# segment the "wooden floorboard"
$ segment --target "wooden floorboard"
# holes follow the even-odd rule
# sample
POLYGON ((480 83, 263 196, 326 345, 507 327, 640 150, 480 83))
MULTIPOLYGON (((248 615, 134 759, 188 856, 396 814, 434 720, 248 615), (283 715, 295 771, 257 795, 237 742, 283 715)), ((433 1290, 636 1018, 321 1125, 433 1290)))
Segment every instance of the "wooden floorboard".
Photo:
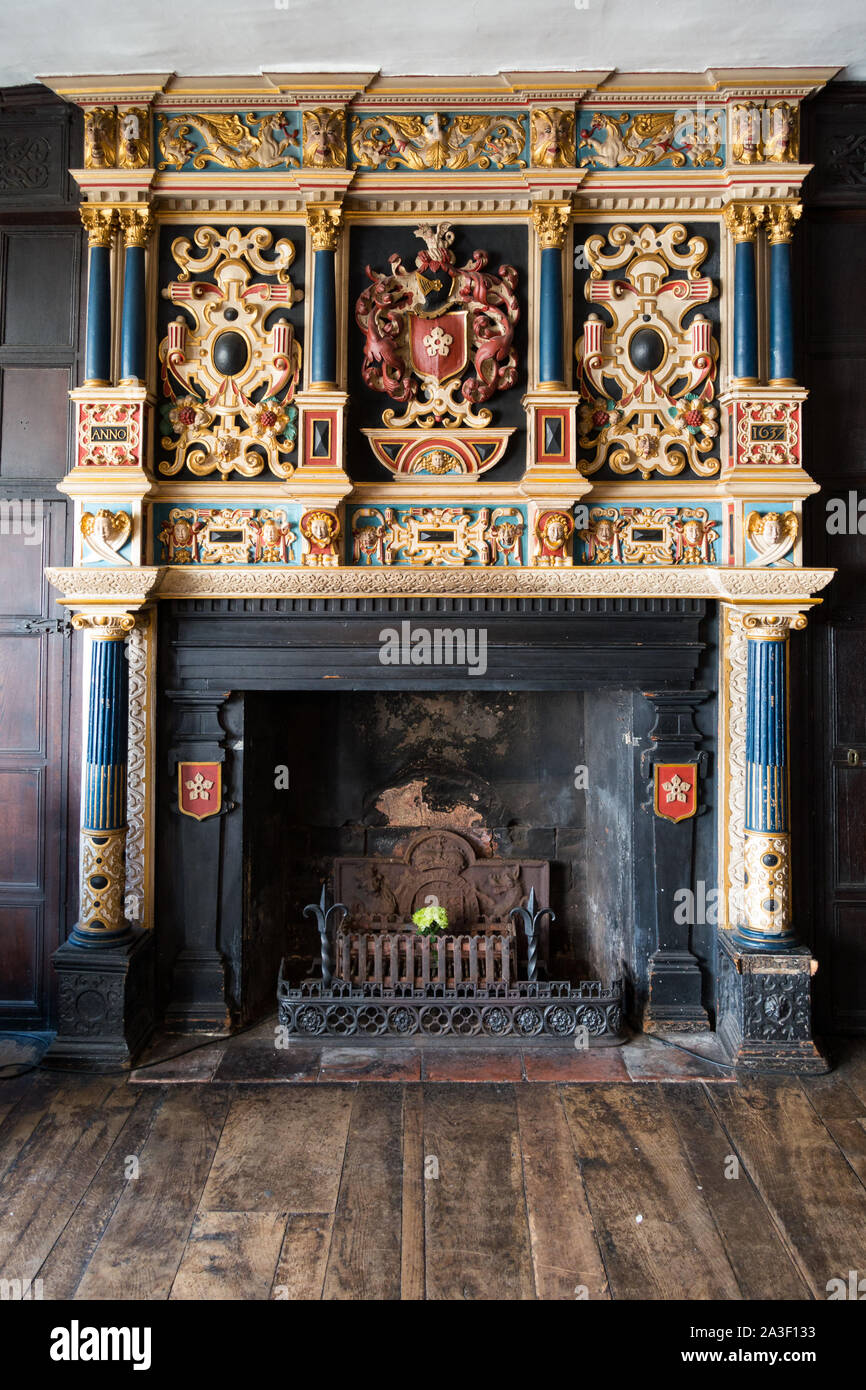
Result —
POLYGON ((851 1040, 839 1046, 840 1068, 823 1077, 743 1080, 719 1086, 683 1076, 676 1082, 374 1082, 293 1085, 165 1082, 136 1087, 121 1077, 88 1079, 35 1073, 0 1082, 0 1279, 41 1280, 43 1299, 383 1300, 825 1299, 829 1281, 862 1270, 866 1243, 866 1045, 851 1040))
POLYGON ((535 1286, 540 1300, 608 1299, 611 1294, 565 1112, 557 1086, 541 1084, 516 1090, 524 1183, 535 1286))
MULTIPOLYGON (((711 1213, 680 1140, 664 1087, 657 1082, 638 1086, 602 1086, 562 1087, 563 1100, 614 1299, 738 1299, 742 1294, 711 1213)), ((696 1105, 706 1105, 700 1086, 681 1082, 676 1085, 696 1105)))
POLYGON ((800 1272, 815 1298, 826 1299, 829 1279, 847 1276, 848 1269, 861 1269, 866 1249, 866 1192, 835 1141, 811 1105, 804 1089, 796 1082, 766 1079, 745 1081, 738 1086, 712 1089, 711 1101, 800 1272))
POLYGON ((113 1212, 77 1290, 77 1298, 150 1300, 168 1298, 191 1231, 193 1221, 225 1120, 229 1097, 222 1089, 206 1086, 166 1087, 140 1156, 139 1177, 128 1180, 123 1194, 113 1212))
POLYGON ((8 1278, 34 1279, 56 1241, 95 1176, 135 1104, 135 1096, 126 1085, 113 1079, 83 1082, 74 1081, 54 1091, 34 1128, 0 1181, 0 1268, 8 1278))
POLYGON ((471 1086, 429 1083, 424 1085, 426 1298, 442 1300, 521 1300, 534 1298, 531 1254, 524 1198, 520 1138, 513 1085, 476 1083, 471 1086))
POLYGON ((284 1088, 243 1088, 236 1091, 202 1200, 202 1210, 322 1212, 335 1210, 352 1106, 355 1092, 350 1086, 284 1088))
POLYGON ((394 1085, 380 1091, 359 1087, 354 1096, 323 1292, 326 1299, 391 1300, 400 1298, 401 1286, 402 1133, 402 1086, 394 1085))

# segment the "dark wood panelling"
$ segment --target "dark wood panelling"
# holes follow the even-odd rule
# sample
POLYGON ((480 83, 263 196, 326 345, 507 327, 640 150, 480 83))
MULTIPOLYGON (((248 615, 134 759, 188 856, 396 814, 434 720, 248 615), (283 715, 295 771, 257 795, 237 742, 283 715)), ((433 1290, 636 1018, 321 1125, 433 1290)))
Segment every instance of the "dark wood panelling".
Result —
POLYGON ((0 369, 0 392, 2 396, 2 415, 0 419, 0 438, 2 442, 2 463, 0 475, 4 480, 62 478, 67 470, 67 449, 70 415, 68 393, 72 384, 70 367, 7 367, 0 369))
POLYGON ((37 753, 41 751, 40 702, 38 695, 42 682, 42 649, 30 636, 16 636, 9 634, 4 639, 2 667, 0 665, 0 753, 37 753))
POLYGON ((809 750, 794 762, 795 793, 799 789, 800 825, 797 893, 798 917, 810 931, 820 966, 816 979, 817 1023, 824 1031, 866 1031, 866 654, 866 538, 855 525, 841 532, 828 527, 828 505, 835 497, 849 504, 866 501, 866 288, 866 84, 834 84, 805 108, 804 157, 816 166, 806 186, 806 208, 798 247, 802 289, 802 379, 810 391, 804 422, 805 464, 824 491, 806 505, 805 560, 839 570, 820 607, 812 616, 806 640, 792 657, 802 670, 800 725, 809 750))
POLYGON ((0 906, 0 979, 5 998, 4 1003, 26 1007, 31 1004, 37 993, 37 977, 38 947, 41 923, 41 909, 34 906, 9 906, 0 906))
POLYGON ((81 239, 78 229, 36 231, 30 228, 14 228, 5 232, 6 290, 3 323, 3 345, 16 347, 71 348, 75 341, 74 303, 70 300, 69 287, 74 277, 81 239))
POLYGON ((0 601, 0 1026, 45 1027, 51 1023, 51 955, 71 924, 67 900, 67 772, 71 645, 63 630, 64 617, 44 579, 44 567, 71 559, 71 507, 55 486, 70 466, 68 389, 78 381, 79 334, 84 238, 77 209, 78 194, 66 170, 81 163, 81 116, 40 87, 0 91, 0 601))
POLYGON ((0 822, 4 827, 4 835, 0 847, 0 890, 6 888, 38 888, 39 868, 39 834, 41 814, 40 800, 41 780, 39 769, 15 768, 0 771, 0 822))

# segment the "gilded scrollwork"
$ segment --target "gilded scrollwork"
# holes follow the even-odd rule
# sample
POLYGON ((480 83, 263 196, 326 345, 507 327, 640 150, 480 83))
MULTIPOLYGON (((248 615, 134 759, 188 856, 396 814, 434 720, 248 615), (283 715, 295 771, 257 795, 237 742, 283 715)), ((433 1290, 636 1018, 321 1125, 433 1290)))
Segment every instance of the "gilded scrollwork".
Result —
POLYGON ((356 167, 372 169, 427 171, 523 167, 526 138, 524 119, 517 116, 465 113, 447 114, 430 112, 424 113, 353 116, 351 122, 351 140, 352 162, 356 167))
POLYGON ((293 564, 297 535, 284 508, 191 508, 175 507, 170 510, 161 527, 158 538, 164 560, 173 565, 293 564))
POLYGON ((190 166, 194 170, 204 170, 209 163, 231 170, 298 168, 299 160, 296 153, 298 141, 297 132, 283 111, 276 111, 258 116, 249 112, 243 120, 237 113, 187 113, 159 118, 158 144, 162 159, 158 166, 160 170, 190 166), (188 138, 194 134, 198 137, 197 141, 188 138))
POLYGON ((591 272, 584 289, 588 301, 604 305, 613 323, 608 327, 597 314, 590 314, 576 348, 581 406, 578 423, 580 446, 593 454, 578 465, 583 474, 595 474, 606 462, 618 475, 638 471, 646 479, 654 472, 672 477, 688 467, 703 477, 719 472, 720 460, 711 454, 719 435, 718 410, 714 404, 718 349, 711 322, 699 313, 683 328, 683 317, 697 305, 708 302, 717 292, 713 281, 699 272, 709 248, 704 237, 690 238, 683 224, 667 223, 664 227, 616 225, 607 233, 590 235, 584 245, 591 272), (605 239, 614 250, 604 252, 605 239), (605 271, 617 273, 605 279, 605 271))
POLYGON ((261 473, 265 465, 279 478, 288 478, 294 470, 287 456, 295 446, 297 410, 293 402, 301 365, 301 349, 289 320, 281 318, 266 327, 278 305, 290 306, 303 296, 291 283, 288 273, 296 252, 288 239, 277 240, 270 260, 263 257, 273 238, 265 228, 219 230, 204 225, 196 230, 194 240, 204 254, 194 257, 189 240, 180 237, 172 245, 172 253, 181 273, 163 291, 163 296, 185 309, 196 321, 193 329, 182 316, 171 323, 159 349, 163 386, 170 403, 164 409, 166 431, 161 445, 174 456, 159 463, 159 472, 172 477, 185 466, 196 476, 237 472, 248 478, 261 473), (216 268, 214 282, 190 281, 190 274, 216 268), (277 283, 251 279, 253 270, 277 279, 277 283))
POLYGON ((711 519, 706 508, 666 506, 608 507, 597 506, 590 509, 588 526, 578 533, 585 548, 586 562, 591 565, 641 564, 646 565, 714 565, 716 560, 715 546, 719 536, 719 523, 711 519))

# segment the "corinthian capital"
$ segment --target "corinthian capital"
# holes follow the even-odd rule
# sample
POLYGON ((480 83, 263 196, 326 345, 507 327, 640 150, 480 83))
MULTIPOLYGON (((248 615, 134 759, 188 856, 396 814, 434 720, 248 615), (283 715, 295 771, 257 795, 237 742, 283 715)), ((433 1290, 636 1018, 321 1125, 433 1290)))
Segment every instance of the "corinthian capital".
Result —
POLYGON ((88 246, 93 247, 109 247, 117 218, 116 208, 97 205, 85 204, 80 209, 81 220, 88 234, 88 246))
POLYGON ((342 227, 342 206, 337 202, 316 202, 306 205, 305 214, 310 233, 313 250, 335 250, 339 243, 342 227))
POLYGON ((768 231, 768 240, 771 245, 790 242, 793 238, 794 226, 802 214, 802 204, 792 201, 770 203, 767 209, 768 231))
POLYGON ((123 234, 125 247, 144 247, 147 243, 154 226, 148 205, 140 204, 119 209, 118 215, 123 234))
POLYGON ((531 215, 541 247, 559 249, 564 245, 571 213, 571 200, 539 202, 533 205, 531 215))
POLYGON ((766 205, 762 203, 734 202, 726 205, 723 210, 725 221, 735 243, 755 241, 759 228, 766 218, 766 205))

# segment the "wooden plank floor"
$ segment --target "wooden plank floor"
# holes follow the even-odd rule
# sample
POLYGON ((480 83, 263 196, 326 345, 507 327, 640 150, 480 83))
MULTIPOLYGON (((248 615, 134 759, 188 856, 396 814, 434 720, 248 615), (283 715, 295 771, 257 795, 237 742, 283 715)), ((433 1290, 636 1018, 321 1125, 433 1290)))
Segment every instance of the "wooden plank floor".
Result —
POLYGON ((164 1082, 138 1086, 120 1078, 85 1079, 35 1072, 0 1084, 0 1279, 41 1280, 44 1299, 472 1299, 824 1299, 828 1280, 863 1268, 866 1257, 866 1042, 844 1042, 837 1069, 827 1077, 711 1084, 701 1079, 522 1083, 348 1082, 308 1085, 164 1082))

